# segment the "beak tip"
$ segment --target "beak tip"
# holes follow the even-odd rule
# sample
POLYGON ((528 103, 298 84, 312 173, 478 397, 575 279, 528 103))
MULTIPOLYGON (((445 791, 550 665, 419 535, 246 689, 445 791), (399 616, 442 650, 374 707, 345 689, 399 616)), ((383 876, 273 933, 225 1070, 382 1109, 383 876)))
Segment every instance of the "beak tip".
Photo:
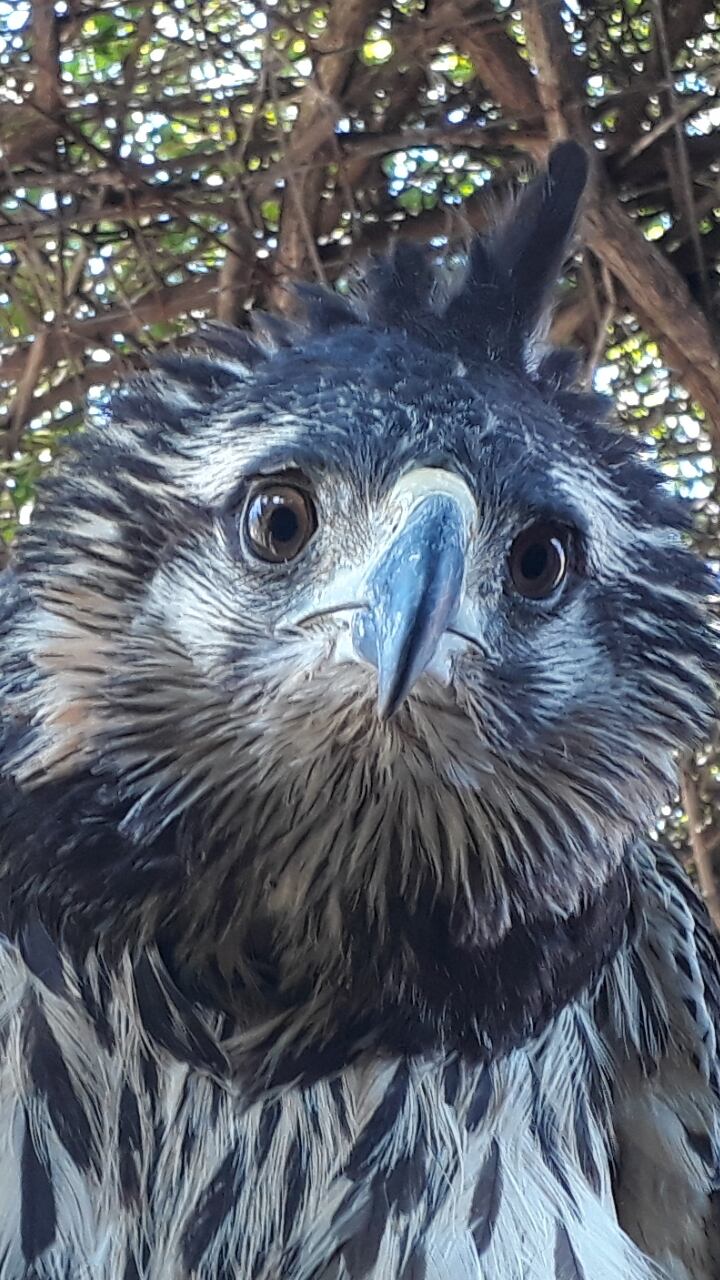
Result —
POLYGON ((390 704, 382 700, 378 700, 377 709, 378 720, 384 725, 388 724, 395 714, 399 704, 390 704))

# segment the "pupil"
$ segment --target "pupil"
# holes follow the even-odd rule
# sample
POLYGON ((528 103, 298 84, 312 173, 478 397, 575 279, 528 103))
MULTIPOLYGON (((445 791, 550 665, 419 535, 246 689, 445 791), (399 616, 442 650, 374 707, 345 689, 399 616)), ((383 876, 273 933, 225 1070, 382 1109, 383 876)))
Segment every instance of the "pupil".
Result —
POLYGON ((547 546, 539 543, 530 546, 524 553, 521 560, 521 570, 523 577, 527 580, 535 580, 542 577, 547 570, 549 558, 549 550, 547 546))
POLYGON ((297 536, 299 524, 297 515, 289 506, 278 506, 272 512, 269 523, 269 532, 273 541, 280 544, 290 542, 297 536))

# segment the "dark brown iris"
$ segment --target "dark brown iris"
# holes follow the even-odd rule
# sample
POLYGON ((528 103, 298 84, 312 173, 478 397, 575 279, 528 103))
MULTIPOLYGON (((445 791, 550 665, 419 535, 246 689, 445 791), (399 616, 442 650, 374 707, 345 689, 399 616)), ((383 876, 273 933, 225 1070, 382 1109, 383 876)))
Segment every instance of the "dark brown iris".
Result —
POLYGON ((555 592, 565 578, 568 567, 568 530, 561 525, 550 522, 538 522, 531 525, 515 538, 510 551, 509 562, 510 577, 515 590, 525 598, 535 600, 547 598, 555 592))
POLYGON ((309 542, 317 527, 316 511, 309 494, 300 487, 273 482, 258 487, 250 494, 245 513, 245 536, 248 548, 256 556, 270 563, 284 563, 295 559, 309 542))

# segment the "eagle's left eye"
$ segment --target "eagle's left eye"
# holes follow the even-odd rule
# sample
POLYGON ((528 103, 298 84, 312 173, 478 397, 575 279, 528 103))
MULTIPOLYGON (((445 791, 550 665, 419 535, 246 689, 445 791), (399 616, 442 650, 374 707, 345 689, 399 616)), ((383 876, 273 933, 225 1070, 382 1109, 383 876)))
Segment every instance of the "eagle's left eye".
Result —
POLYGON ((569 562, 569 531, 561 525, 551 522, 535 522, 516 537, 510 550, 509 563, 510 576, 515 591, 526 599, 540 600, 551 596, 560 586, 567 574, 569 562))
POLYGON ((277 482, 270 482, 258 486, 252 490, 245 509, 244 524, 245 541, 250 552, 262 560, 273 563, 284 563, 295 559, 310 541, 317 527, 317 513, 310 495, 302 488, 277 482))

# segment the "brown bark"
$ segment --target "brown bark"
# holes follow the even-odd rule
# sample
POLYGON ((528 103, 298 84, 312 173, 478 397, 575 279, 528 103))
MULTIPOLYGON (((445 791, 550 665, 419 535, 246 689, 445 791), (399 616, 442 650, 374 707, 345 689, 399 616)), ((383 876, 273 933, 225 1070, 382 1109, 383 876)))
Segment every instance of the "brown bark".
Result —
POLYGON ((32 0, 32 53, 34 68, 33 102, 41 111, 49 116, 62 109, 62 101, 59 59, 59 45, 57 21, 53 0, 32 0))
POLYGON ((529 50, 538 72, 537 91, 543 111, 548 135, 552 143, 572 137, 589 140, 589 133, 586 122, 584 79, 581 65, 570 49, 560 16, 560 6, 550 6, 542 0, 529 0, 521 6, 529 50))
POLYGON ((58 22, 54 10, 53 0, 33 0, 31 21, 32 43, 32 60, 31 75, 33 88, 26 106, 5 114, 5 119, 0 126, 0 144, 5 165, 10 166, 25 162, 33 164, 54 145, 61 132, 60 115, 62 104, 59 58, 58 22))
POLYGON ((686 283, 656 245, 646 240, 641 231, 610 194, 602 192, 585 209, 583 229, 586 242, 617 279, 644 327, 657 336, 666 359, 692 397, 702 405, 708 417, 708 428, 720 453, 720 350, 707 318, 692 298, 686 283))
POLYGON ((19 447, 26 421, 32 416, 33 396, 47 360, 48 332, 45 328, 36 334, 32 343, 24 353, 25 358, 23 372, 17 382, 17 388, 10 410, 7 425, 0 438, 0 451, 6 461, 11 459, 15 450, 19 447))
POLYGON ((294 198, 285 202, 281 216, 278 250, 281 286, 274 291, 274 303, 284 311, 288 305, 288 296, 282 280, 301 275, 312 265, 315 227, 326 171, 323 166, 297 174, 297 166, 319 153, 323 154, 333 140, 335 125, 342 111, 342 93, 364 34, 378 7, 376 0, 335 0, 329 9, 327 27, 314 46, 315 74, 303 91, 291 142, 285 158, 286 165, 293 180, 294 198), (303 216, 298 216, 298 204, 302 208, 303 216))
POLYGON ((471 13, 478 8, 474 0, 457 0, 458 3, 446 5, 446 21, 453 41, 461 52, 472 60, 485 87, 509 116, 526 124, 540 123, 544 117, 534 79, 528 66, 519 59, 517 47, 505 31, 490 23, 479 23, 471 21, 471 13))
POLYGON ((683 805, 688 821, 690 848, 700 890, 711 918, 716 928, 720 930, 720 838, 705 821, 698 781, 688 768, 683 775, 682 788, 683 805))

